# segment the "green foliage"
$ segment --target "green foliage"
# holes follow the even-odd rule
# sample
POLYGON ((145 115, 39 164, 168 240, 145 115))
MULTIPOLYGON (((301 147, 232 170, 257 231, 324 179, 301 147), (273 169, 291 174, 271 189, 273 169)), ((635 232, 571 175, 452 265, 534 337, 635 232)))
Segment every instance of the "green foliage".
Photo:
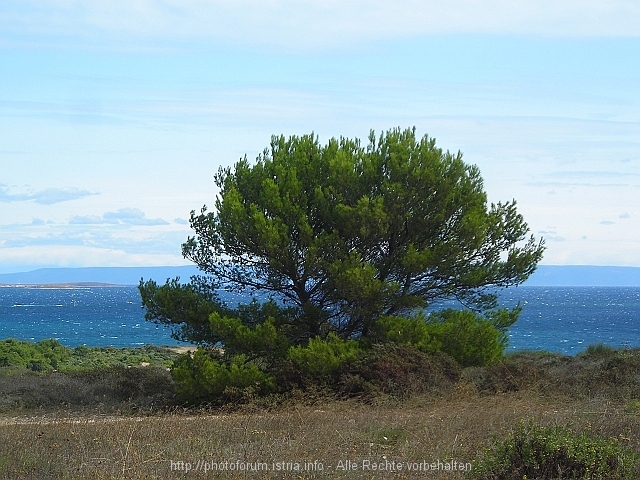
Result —
POLYGON ((351 339, 345 340, 334 334, 329 334, 326 340, 316 337, 310 340, 306 346, 299 345, 290 348, 287 354, 288 359, 292 362, 302 375, 303 377, 310 378, 319 383, 335 376, 346 363, 354 361, 360 353, 360 348, 357 341, 351 339))
POLYGON ((221 340, 227 358, 243 353, 251 358, 263 358, 272 360, 284 357, 295 336, 297 329, 292 329, 290 320, 296 313, 278 306, 273 300, 261 304, 254 299, 249 305, 241 305, 230 316, 223 316, 217 312, 212 313, 209 320, 212 333, 221 340))
POLYGON ((394 316, 385 316, 380 318, 377 323, 374 333, 375 340, 382 343, 408 344, 413 346, 424 352, 433 352, 441 349, 441 344, 433 334, 431 326, 427 323, 427 319, 422 311, 414 315, 406 317, 394 316))
POLYGON ((64 346, 54 339, 46 339, 36 343, 36 349, 44 356, 48 363, 53 369, 57 369, 63 362, 69 358, 71 354, 70 349, 64 346))
POLYGON ((252 328, 242 324, 241 320, 237 318, 221 317, 218 313, 211 314, 210 322, 212 331, 224 338, 224 348, 226 353, 240 354, 242 352, 252 357, 282 356, 288 345, 287 339, 280 334, 275 327, 273 319, 269 319, 263 323, 259 324, 252 328))
POLYGON ((601 343, 593 345, 589 345, 584 351, 577 354, 584 357, 601 358, 609 358, 615 356, 618 352, 617 350, 610 346, 601 343))
POLYGON ((487 312, 483 316, 467 310, 457 310, 449 309, 431 313, 427 318, 422 311, 410 317, 387 316, 380 319, 377 323, 374 337, 377 341, 411 345, 424 352, 443 351, 452 357, 463 367, 488 365, 502 358, 508 339, 506 332, 509 326, 515 322, 520 311, 519 307, 513 310, 504 309, 487 312))
POLYGON ((492 310, 484 312, 484 316, 491 324, 494 328, 505 334, 510 327, 517 322, 519 316, 522 310, 522 307, 519 303, 515 308, 511 309, 505 308, 492 310))
MULTIPOLYGON (((183 256, 197 264, 207 277, 193 277, 188 285, 170 279, 162 286, 141 280, 139 287, 147 320, 174 326, 175 337, 209 347, 209 352, 181 358, 172 371, 182 397, 194 401, 217 401, 246 390, 258 394, 272 390, 275 377, 283 381, 282 390, 296 378, 304 384, 338 382, 343 373, 377 343, 400 345, 420 354, 416 364, 423 365, 427 354, 441 351, 464 366, 490 364, 501 357, 506 343, 506 329, 516 320, 519 310, 497 310, 497 289, 522 283, 534 270, 544 251, 543 241, 535 241, 513 201, 488 205, 478 167, 464 163, 461 154, 441 150, 430 137, 416 138, 415 129, 394 129, 377 136, 372 131, 366 148, 357 139, 335 138, 322 146, 315 135, 272 137, 271 144, 251 165, 245 157, 232 167, 220 168, 214 180, 219 190, 214 211, 191 212, 190 224, 195 233, 182 245, 183 256), (249 291, 269 295, 273 300, 231 308, 221 303, 215 291, 221 286, 238 292, 249 291), (420 312, 435 299, 455 298, 485 315, 447 310, 427 317, 420 312)), ((396 372, 412 378, 415 364, 396 372)))
POLYGON ((58 368, 71 354, 71 350, 63 346, 56 339, 49 339, 34 343, 10 338, 0 342, 0 366, 4 367, 17 366, 21 366, 26 367, 34 371, 49 371, 58 368))
POLYGON ((191 356, 187 354, 179 357, 174 364, 171 370, 172 376, 176 384, 176 390, 179 397, 189 403, 200 403, 204 402, 221 403, 255 395, 268 393, 275 388, 274 378, 262 371, 256 363, 249 361, 242 355, 235 356, 231 361, 227 363, 216 360, 204 349, 200 348, 191 356))
POLYGON ((431 334, 439 349, 452 357, 463 367, 488 365, 497 361, 502 358, 508 339, 505 330, 495 326, 494 319, 503 320, 508 317, 508 313, 491 315, 487 318, 468 310, 461 310, 447 309, 430 314, 427 321, 428 327, 427 331, 431 334))
POLYGON ((471 477, 484 480, 534 479, 539 480, 566 479, 596 480, 637 479, 638 456, 629 449, 622 447, 615 438, 606 439, 590 435, 585 431, 578 434, 572 432, 568 426, 541 427, 533 424, 521 422, 505 441, 496 441, 492 447, 481 454, 475 463, 471 477))
POLYGON ((393 129, 376 137, 372 131, 367 148, 359 140, 333 139, 323 146, 314 135, 272 138, 271 144, 252 166, 245 157, 231 168, 221 168, 214 179, 220 190, 213 213, 203 207, 199 215, 192 211, 190 223, 196 234, 183 245, 183 255, 212 277, 239 290, 256 289, 296 305, 298 313, 292 320, 307 332, 297 343, 333 332, 343 337, 369 336, 376 322, 387 315, 406 316, 435 299, 455 297, 482 310, 495 308, 497 298, 488 288, 521 284, 534 270, 545 248, 528 235, 528 227, 512 202, 488 205, 478 167, 463 163, 461 154, 442 151, 430 137, 416 138, 415 129, 393 129))
POLYGON ((209 316, 216 311, 228 312, 221 304, 215 291, 207 280, 200 277, 193 277, 191 284, 181 284, 178 276, 160 286, 153 280, 145 281, 141 280, 138 288, 141 295, 142 303, 146 310, 145 319, 156 323, 174 326, 173 337, 179 340, 197 343, 214 344, 220 340, 213 335, 209 327, 209 316))
POLYGON ((177 354, 168 350, 150 345, 134 348, 96 347, 79 346, 73 349, 64 346, 54 339, 49 339, 34 343, 12 339, 0 340, 0 367, 25 367, 37 372, 48 372, 55 370, 66 372, 88 370, 98 368, 117 366, 127 367, 138 366, 143 363, 153 366, 169 367, 177 354))
POLYGON ((131 348, 101 347, 93 347, 79 346, 71 350, 71 354, 59 368, 60 371, 81 371, 99 368, 115 367, 119 366, 124 367, 132 367, 139 366, 144 363, 153 366, 168 368, 179 354, 167 349, 151 345, 146 346, 131 348))

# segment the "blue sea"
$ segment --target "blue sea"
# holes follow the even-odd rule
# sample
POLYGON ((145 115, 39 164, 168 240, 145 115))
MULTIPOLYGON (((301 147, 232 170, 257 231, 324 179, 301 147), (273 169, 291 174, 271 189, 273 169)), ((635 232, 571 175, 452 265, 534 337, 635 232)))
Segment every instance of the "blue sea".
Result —
MULTIPOLYGON (((171 338, 171 329, 145 321, 137 287, 38 288, 0 287, 0 339, 10 337, 32 341, 55 338, 70 348, 80 345, 101 346, 180 345, 181 343, 171 338)), ((501 296, 501 304, 512 306, 519 302, 524 308, 519 320, 509 331, 509 350, 538 349, 574 355, 592 344, 602 343, 616 347, 640 347, 640 287, 523 287, 506 289, 501 296)))
POLYGON ((640 287, 521 287, 504 290, 500 300, 502 305, 512 306, 520 302, 523 309, 518 321, 509 331, 509 350, 544 350, 572 355, 579 353, 589 345, 601 343, 618 348, 640 347, 640 287))

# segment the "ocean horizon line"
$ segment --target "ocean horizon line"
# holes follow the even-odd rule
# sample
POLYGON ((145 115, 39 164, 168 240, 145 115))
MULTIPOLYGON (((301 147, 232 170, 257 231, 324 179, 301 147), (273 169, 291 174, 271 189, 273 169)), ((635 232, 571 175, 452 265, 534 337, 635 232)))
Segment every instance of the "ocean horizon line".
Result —
MULTIPOLYGON (((9 285, 75 284, 82 283, 107 284, 114 286, 138 285, 141 279, 162 282, 171 278, 179 277, 186 282, 191 276, 203 273, 194 265, 182 265, 180 266, 149 266, 109 267, 45 267, 26 271, 0 274, 0 284, 9 285)), ((555 286, 640 287, 640 267, 618 266, 570 265, 539 265, 537 269, 521 286, 555 286)))

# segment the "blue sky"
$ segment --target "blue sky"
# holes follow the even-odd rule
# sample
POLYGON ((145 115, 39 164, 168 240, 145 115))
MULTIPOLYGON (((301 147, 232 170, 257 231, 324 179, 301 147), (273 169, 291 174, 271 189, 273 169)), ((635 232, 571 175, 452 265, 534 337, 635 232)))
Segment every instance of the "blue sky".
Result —
POLYGON ((190 232, 187 222, 190 210, 215 203, 213 176, 220 165, 230 165, 243 155, 253 158, 269 144, 270 135, 316 133, 323 142, 333 136, 367 137, 370 129, 416 126, 418 134, 434 136, 441 148, 463 152, 466 161, 480 166, 490 201, 516 199, 533 233, 547 241, 546 264, 640 266, 640 3, 627 1, 397 1, 155 1, 4 1, 0 5, 0 273, 55 266, 124 266, 184 264, 179 248, 190 232))

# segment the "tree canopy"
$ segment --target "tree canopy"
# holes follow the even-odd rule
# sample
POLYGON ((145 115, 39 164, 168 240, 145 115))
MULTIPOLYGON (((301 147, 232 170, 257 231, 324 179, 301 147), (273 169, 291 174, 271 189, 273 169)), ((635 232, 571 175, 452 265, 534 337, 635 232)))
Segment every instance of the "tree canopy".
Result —
POLYGON ((430 378, 427 372, 440 371, 455 377, 460 367, 489 364, 500 359, 508 342, 507 329, 516 321, 521 309, 497 309, 497 290, 523 282, 533 272, 545 249, 542 240, 536 242, 513 201, 489 205, 478 168, 463 162, 461 154, 441 150, 428 135, 417 140, 414 129, 394 129, 377 136, 372 131, 367 145, 346 138, 332 139, 323 146, 316 135, 273 137, 269 147, 252 164, 245 158, 214 175, 219 192, 212 212, 205 206, 189 220, 194 233, 182 246, 183 255, 197 264, 204 274, 184 284, 174 279, 161 286, 142 279, 139 287, 148 320, 175 326, 174 337, 202 345, 194 355, 182 355, 171 368, 179 396, 189 402, 223 402, 323 385, 343 393, 404 390, 402 386, 415 383, 407 375, 430 378), (467 310, 424 311, 435 300, 455 298, 464 304, 467 310), (221 300, 221 288, 260 297, 236 306, 221 300))
MULTIPOLYGON (((438 299, 455 298, 475 311, 486 311, 497 307, 497 289, 522 283, 535 269, 544 249, 543 240, 536 241, 513 201, 488 205, 479 168, 465 163, 461 154, 440 150, 432 137, 416 138, 415 129, 393 129, 376 136, 372 131, 365 147, 358 139, 335 138, 322 145, 316 135, 272 137, 271 144, 252 165, 245 157, 232 167, 220 168, 214 179, 219 191, 213 212, 204 205, 199 213, 191 212, 190 224, 195 233, 182 247, 184 257, 194 262, 214 282, 211 286, 265 294, 288 308, 291 315, 280 320, 280 326, 287 326, 297 343, 331 334, 344 338, 368 338, 381 318, 410 315, 438 299)), ((192 310, 211 314, 191 295, 192 310)), ((165 323, 189 322, 174 311, 165 323)), ((206 328, 207 319, 203 317, 195 329, 206 328)), ((188 291, 201 292, 201 283, 188 291)), ((147 291, 150 300, 158 289, 147 291)))

